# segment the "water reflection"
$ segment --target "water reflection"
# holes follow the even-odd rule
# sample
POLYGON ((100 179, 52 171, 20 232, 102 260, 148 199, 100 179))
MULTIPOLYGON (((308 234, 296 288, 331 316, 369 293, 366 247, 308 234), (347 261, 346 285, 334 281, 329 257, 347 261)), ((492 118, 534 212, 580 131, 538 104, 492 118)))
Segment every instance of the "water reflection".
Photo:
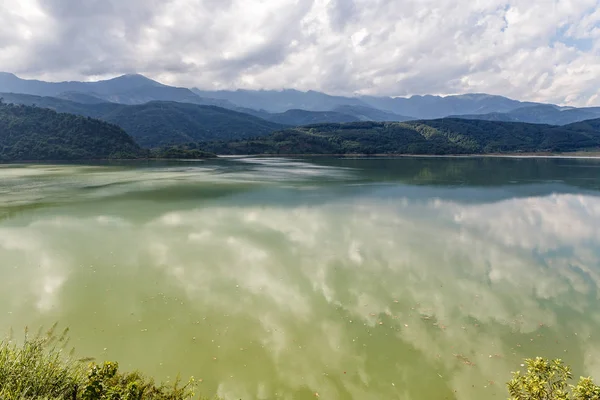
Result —
MULTIPOLYGON (((556 166, 556 172, 513 167, 497 164, 497 176, 505 176, 501 185, 481 184, 468 173, 462 183, 413 172, 444 170, 436 158, 417 169, 418 160, 321 160, 316 161, 236 160, 228 172, 226 163, 174 171, 178 166, 140 170, 120 167, 72 173, 65 188, 51 188, 52 197, 66 200, 45 209, 27 210, 0 225, 0 258, 4 278, 0 284, 0 327, 61 323, 71 327, 78 351, 144 370, 161 378, 177 372, 203 379, 200 391, 233 399, 309 399, 318 394, 327 399, 440 399, 506 398, 503 383, 524 356, 563 357, 579 373, 600 376, 600 315, 598 297, 600 257, 600 200, 591 186, 577 187, 597 164, 556 166), (108 182, 128 182, 109 194, 101 187, 82 193, 92 180, 108 182), (284 180, 286 169, 311 170, 309 179, 293 172, 284 180), (563 168, 580 172, 572 177, 563 168), (423 176, 436 184, 426 185, 423 176)), ((467 159, 457 164, 475 162, 480 173, 489 173, 493 163, 467 159)))

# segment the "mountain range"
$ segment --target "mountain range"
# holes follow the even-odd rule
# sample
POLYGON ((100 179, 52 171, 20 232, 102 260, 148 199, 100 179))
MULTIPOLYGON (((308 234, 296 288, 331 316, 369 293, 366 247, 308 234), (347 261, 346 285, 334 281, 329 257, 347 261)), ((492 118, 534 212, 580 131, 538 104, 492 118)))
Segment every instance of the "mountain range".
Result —
POLYGON ((561 108, 551 105, 534 105, 534 106, 519 108, 505 113, 495 112, 484 114, 457 115, 453 117, 465 119, 476 119, 494 121, 537 123, 557 125, 565 125, 589 119, 600 118, 600 107, 574 108, 561 108))
POLYGON ((84 103, 110 102, 124 104, 142 104, 153 100, 170 101, 207 105, 214 105, 229 108, 236 107, 224 100, 202 98, 186 88, 176 87, 165 85, 138 74, 125 75, 112 79, 94 82, 80 82, 76 81, 62 82, 47 82, 36 80, 28 80, 22 79, 11 73, 0 72, 0 92, 17 93, 61 98, 84 103))
POLYGON ((105 102, 87 103, 80 103, 53 97, 8 93, 0 93, 0 98, 9 103, 48 108, 60 113, 67 113, 99 119, 117 125, 125 130, 143 147, 150 148, 200 141, 247 138, 270 133, 286 126, 250 115, 219 107, 167 101, 156 101, 135 105, 129 105, 105 102))
POLYGON ((136 74, 95 82, 48 82, 21 79, 12 74, 0 73, 0 161, 110 158, 198 158, 219 154, 473 154, 540 152, 596 151, 600 148, 600 107, 577 108, 524 102, 486 94, 474 94, 454 96, 415 96, 403 98, 358 96, 354 97, 332 96, 315 91, 303 92, 295 90, 269 91, 207 91, 168 86, 136 74))
POLYGON ((0 161, 77 160, 116 158, 202 158, 217 154, 389 154, 470 154, 589 151, 600 150, 600 119, 587 120, 563 126, 514 122, 455 119, 451 118, 402 122, 383 122, 363 121, 338 124, 324 123, 284 129, 266 133, 274 127, 266 127, 263 133, 250 137, 253 130, 235 124, 244 124, 246 116, 268 123, 258 118, 213 106, 154 101, 141 105, 121 107, 115 111, 123 120, 118 124, 145 127, 136 131, 147 134, 136 140, 120 126, 89 117, 57 112, 51 109, 17 104, 0 103, 0 161), (140 146, 140 142, 156 142, 157 146, 180 134, 184 141, 189 137, 178 131, 179 126, 188 124, 206 130, 197 120, 213 113, 222 120, 222 112, 231 113, 231 126, 216 127, 208 141, 201 142, 195 137, 188 138, 193 142, 150 149, 148 145, 140 146), (169 107, 178 118, 162 126, 155 126, 156 116, 169 107), (139 113, 130 116, 131 109, 142 108, 139 113))
POLYGON ((292 89, 278 90, 251 90, 213 91, 169 86, 155 81, 138 74, 125 75, 112 79, 94 82, 48 82, 22 79, 11 73, 0 73, 0 92, 24 94, 67 100, 81 104, 99 104, 108 102, 127 105, 137 105, 155 101, 168 101, 201 105, 212 105, 252 115, 273 122, 289 125, 300 125, 308 123, 368 121, 400 121, 443 118, 451 116, 461 118, 557 124, 566 124, 600 116, 600 108, 565 108, 554 105, 519 101, 500 96, 485 94, 468 94, 452 96, 432 96, 392 97, 358 96, 353 97, 335 96, 315 91, 304 92, 292 89))

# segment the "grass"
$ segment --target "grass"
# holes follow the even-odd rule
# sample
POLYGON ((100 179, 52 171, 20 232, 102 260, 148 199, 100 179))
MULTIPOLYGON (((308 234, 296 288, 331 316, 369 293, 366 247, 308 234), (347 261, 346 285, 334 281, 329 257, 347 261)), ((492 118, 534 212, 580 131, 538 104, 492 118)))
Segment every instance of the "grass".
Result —
POLYGON ((68 329, 60 335, 56 335, 56 325, 45 333, 39 332, 32 337, 26 332, 22 342, 13 341, 12 336, 0 342, 0 400, 24 400, 28 399, 53 400, 182 400, 193 399, 195 386, 193 378, 183 385, 179 379, 172 385, 159 384, 137 372, 127 373, 119 371, 117 362, 93 363, 91 359, 76 359, 73 352, 66 351, 68 344, 68 329))

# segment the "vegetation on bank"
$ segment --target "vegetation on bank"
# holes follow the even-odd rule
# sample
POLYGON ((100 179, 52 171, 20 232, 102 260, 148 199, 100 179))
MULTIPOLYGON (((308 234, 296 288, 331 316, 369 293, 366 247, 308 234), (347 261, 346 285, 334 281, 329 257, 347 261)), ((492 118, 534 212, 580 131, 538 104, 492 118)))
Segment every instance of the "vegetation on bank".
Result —
MULTIPOLYGON (((55 335, 56 324, 48 332, 31 337, 26 333, 22 343, 17 343, 10 338, 0 341, 0 399, 5 400, 173 400, 186 400, 195 398, 195 384, 193 378, 184 384, 178 379, 173 384, 159 384, 137 372, 121 372, 117 363, 113 362, 95 363, 88 359, 76 359, 72 352, 66 352, 68 341, 66 329, 60 336, 55 335)), ((575 386, 571 384, 572 376, 571 369, 560 360, 549 361, 539 357, 525 360, 526 371, 513 372, 513 377, 507 384, 510 400, 600 400, 600 386, 595 385, 591 378, 581 377, 575 386)))
POLYGON ((0 399, 5 400, 133 400, 185 400, 195 398, 195 386, 193 378, 185 384, 178 380, 171 384, 158 384, 137 372, 129 373, 119 371, 118 363, 106 362, 99 364, 74 358, 73 352, 66 354, 67 330, 60 336, 55 336, 55 329, 53 328, 45 334, 38 334, 33 337, 26 335, 23 343, 19 344, 9 339, 0 342, 0 399))
POLYGON ((143 153, 140 147, 127 133, 117 126, 87 117, 58 113, 52 110, 28 106, 0 103, 0 161, 57 160, 105 159, 118 158, 123 159, 140 157, 143 153))
POLYGON ((600 148, 600 132, 595 119, 561 127, 556 126, 524 123, 452 119, 447 118, 429 121, 391 122, 362 122, 342 124, 318 124, 276 132, 267 136, 241 140, 211 142, 202 144, 204 150, 219 154, 420 154, 444 155, 508 153, 565 152, 600 148))
POLYGON ((588 377, 581 377, 575 386, 569 383, 572 379, 572 374, 571 369, 560 360, 549 361, 539 357, 535 359, 527 359, 526 362, 527 371, 523 374, 519 371, 513 373, 513 379, 508 382, 507 386, 510 396, 510 400, 600 400, 600 386, 595 385, 592 379, 588 377))

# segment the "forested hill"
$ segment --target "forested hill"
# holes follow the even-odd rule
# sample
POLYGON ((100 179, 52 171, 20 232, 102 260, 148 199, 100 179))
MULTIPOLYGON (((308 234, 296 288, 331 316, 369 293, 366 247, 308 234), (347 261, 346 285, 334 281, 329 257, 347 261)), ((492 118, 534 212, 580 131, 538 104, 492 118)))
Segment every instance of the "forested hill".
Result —
POLYGON ((193 143, 197 144, 162 149, 152 152, 145 151, 121 127, 89 117, 58 113, 50 109, 0 103, 0 161, 37 160, 65 160, 151 157, 183 158, 206 157, 207 153, 224 154, 474 154, 507 153, 562 152, 600 149, 600 119, 589 120, 563 126, 448 118, 428 121, 323 123, 271 132, 280 125, 244 114, 216 107, 166 102, 152 102, 137 106, 120 106, 102 116, 136 132, 136 138, 145 147, 157 147, 180 143, 193 143))
POLYGON ((118 125, 127 131, 141 146, 151 148, 163 146, 193 142, 215 140, 228 140, 245 138, 263 135, 282 129, 283 125, 268 121, 246 114, 214 106, 205 106, 186 103, 168 102, 160 102, 156 101, 140 105, 120 107, 102 116, 102 119, 118 125))
POLYGON ((586 121, 561 127, 548 125, 522 123, 453 119, 446 118, 437 120, 396 123, 364 122, 341 124, 319 124, 280 131, 265 137, 260 137, 249 140, 203 143, 202 149, 219 154, 441 154, 481 154, 498 153, 561 152, 600 149, 600 120, 586 121))
POLYGON ((0 103, 0 161, 47 160, 69 160, 92 159, 123 158, 139 157, 142 153, 141 149, 129 135, 118 126, 86 117, 69 114, 63 114, 47 109, 28 106, 7 104, 0 103))
POLYGON ((53 109, 57 111, 92 117, 116 124, 122 128, 136 140, 141 146, 151 148, 202 141, 239 139, 263 135, 282 129, 285 125, 265 120, 255 116, 219 107, 166 101, 155 101, 138 105, 128 105, 105 102, 95 103, 80 103, 52 97, 46 97, 9 93, 0 93, 0 98, 4 98, 4 102, 11 103, 33 105, 53 109))

